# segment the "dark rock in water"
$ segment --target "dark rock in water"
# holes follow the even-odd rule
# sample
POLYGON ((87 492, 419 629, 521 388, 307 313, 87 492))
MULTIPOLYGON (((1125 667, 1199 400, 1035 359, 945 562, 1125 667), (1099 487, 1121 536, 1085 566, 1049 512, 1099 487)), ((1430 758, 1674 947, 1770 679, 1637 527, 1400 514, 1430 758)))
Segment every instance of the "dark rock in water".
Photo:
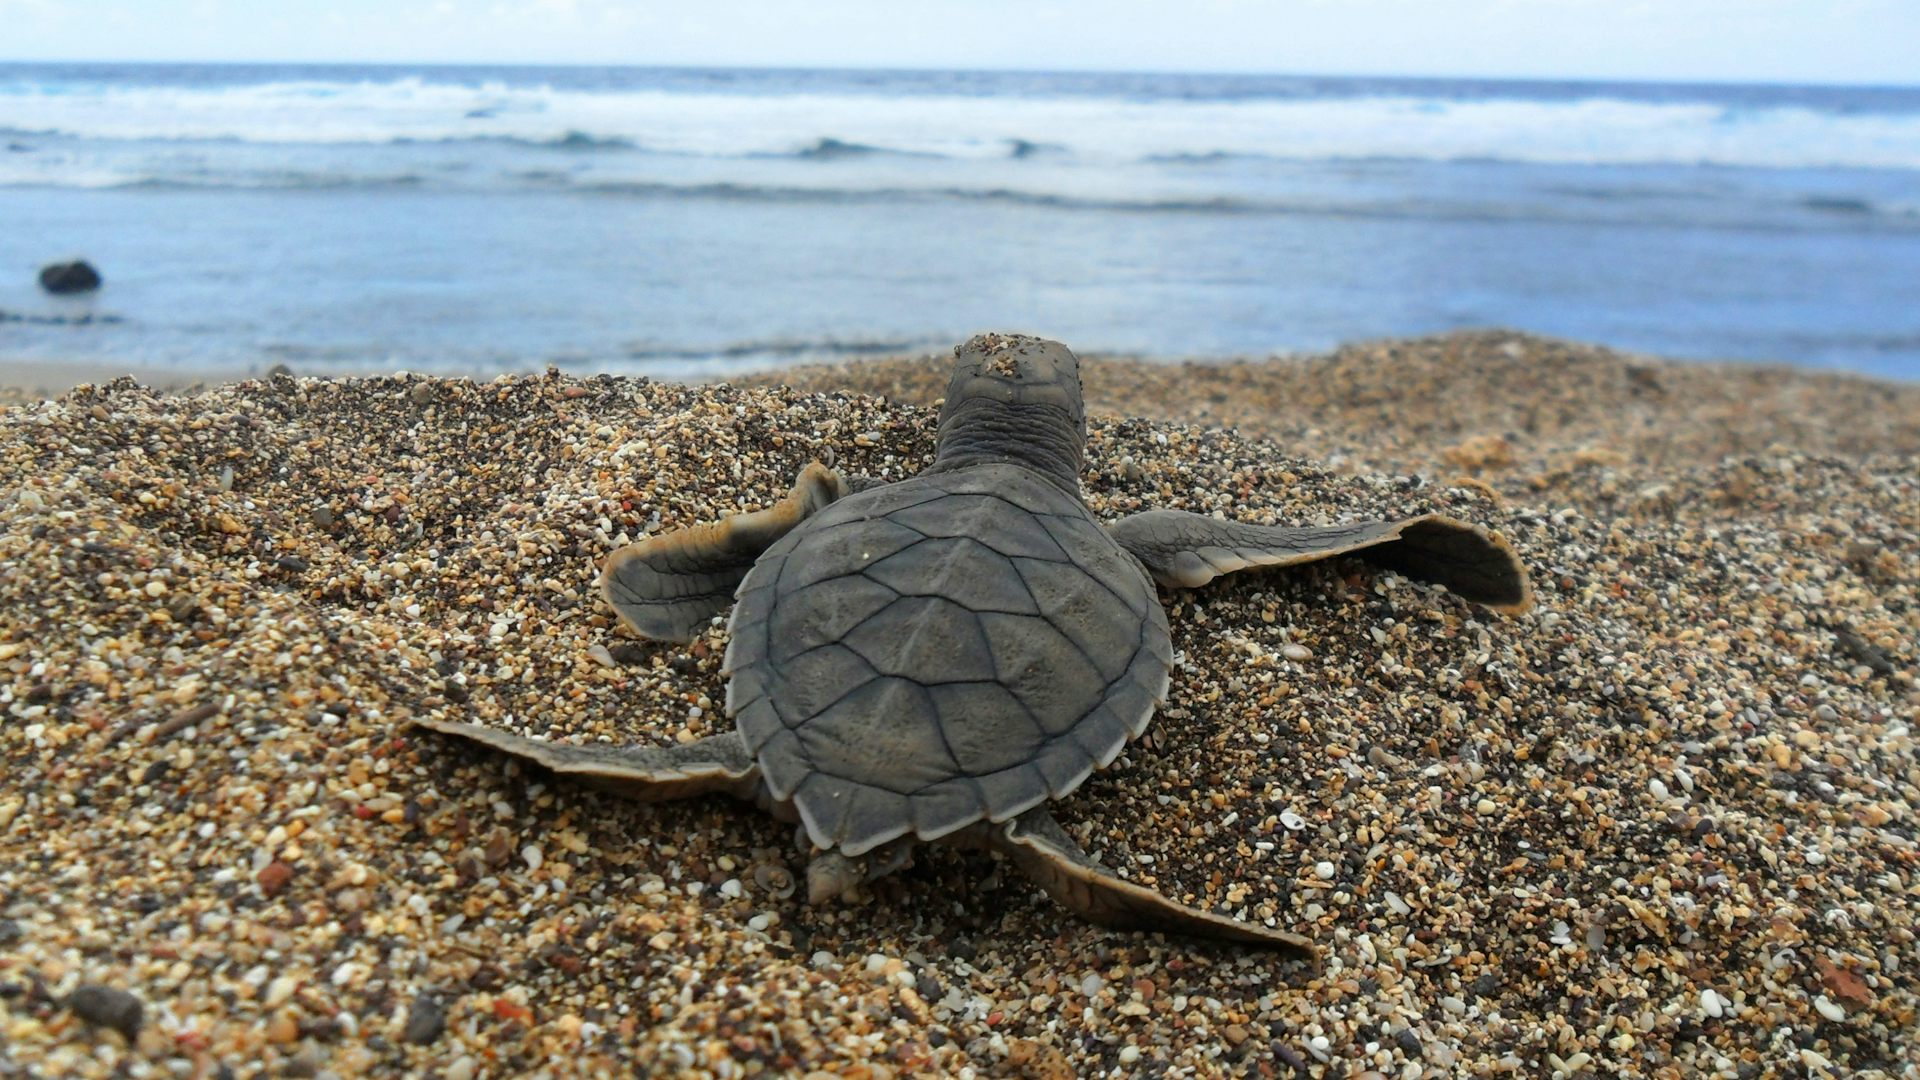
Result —
POLYGON ((96 984, 78 986, 69 997, 68 1006, 73 1013, 88 1023, 117 1031, 130 1041, 136 1038, 144 1020, 144 1005, 138 997, 126 991, 96 984))
POLYGON ((103 279, 96 269, 84 260, 76 260, 72 262, 51 264, 40 270, 39 281, 42 288, 53 294, 72 294, 93 291, 102 285, 103 279))

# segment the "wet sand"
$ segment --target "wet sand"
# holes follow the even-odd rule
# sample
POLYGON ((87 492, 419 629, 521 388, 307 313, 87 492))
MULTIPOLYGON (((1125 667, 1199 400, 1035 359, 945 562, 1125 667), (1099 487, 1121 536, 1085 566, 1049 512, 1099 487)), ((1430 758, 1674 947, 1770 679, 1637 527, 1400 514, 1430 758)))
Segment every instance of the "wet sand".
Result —
POLYGON ((1132 878, 1209 909, 1316 936, 1327 966, 1312 978, 1270 956, 1087 927, 992 858, 931 848, 851 907, 814 911, 782 885, 802 867, 789 828, 723 799, 636 807, 409 727, 410 716, 451 716, 564 739, 674 742, 724 730, 721 626, 686 647, 627 641, 589 588, 598 564, 620 542, 773 501, 805 461, 830 454, 847 473, 909 476, 934 448, 926 363, 794 375, 813 391, 536 376, 496 380, 275 378, 168 396, 120 382, 0 410, 0 1062, 31 1075, 630 1075, 1135 1075, 1908 1076, 1920 989, 1915 899, 1920 523, 1912 388, 1788 372, 1668 365, 1540 339, 1474 335, 1358 347, 1304 364, 1153 368, 1091 360, 1089 501, 1102 518, 1160 505, 1266 521, 1332 522, 1435 510, 1492 525, 1532 566, 1538 606, 1511 619, 1351 561, 1165 594, 1180 661, 1156 734, 1058 806, 1085 847, 1132 878))

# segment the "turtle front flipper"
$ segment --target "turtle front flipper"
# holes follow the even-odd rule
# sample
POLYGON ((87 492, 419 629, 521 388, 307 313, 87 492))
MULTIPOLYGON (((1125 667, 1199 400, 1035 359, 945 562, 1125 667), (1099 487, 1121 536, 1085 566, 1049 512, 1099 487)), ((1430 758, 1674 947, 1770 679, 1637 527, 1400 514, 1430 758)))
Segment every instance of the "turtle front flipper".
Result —
POLYGON ((1146 887, 1120 878, 1088 856, 1045 809, 1035 809, 991 830, 989 845, 1005 854, 1058 903, 1095 923, 1116 929, 1155 931, 1277 949, 1319 967, 1318 952, 1308 938, 1184 906, 1146 887))
POLYGON ((727 732, 682 745, 658 747, 565 744, 530 739, 486 726, 415 716, 414 724, 442 733, 461 737, 534 763, 558 774, 575 777, 597 788, 638 802, 659 802, 722 792, 749 800, 757 796, 759 770, 737 732, 727 732))
POLYGON ((629 629, 650 639, 682 642, 691 640, 708 620, 728 608, 737 586, 762 553, 806 518, 848 493, 847 485, 839 475, 816 461, 803 468, 787 496, 765 509, 655 536, 619 549, 608 558, 601 580, 602 593, 629 629))
POLYGON ((1439 515, 1331 526, 1265 526, 1222 520, 1180 511, 1159 510, 1133 514, 1107 527, 1118 544, 1137 557, 1163 586, 1192 588, 1205 585, 1218 575, 1250 568, 1284 567, 1349 554, 1416 579, 1439 584, 1466 599, 1504 613, 1517 614, 1531 606, 1532 598, 1525 569, 1505 539, 1482 527, 1439 515))

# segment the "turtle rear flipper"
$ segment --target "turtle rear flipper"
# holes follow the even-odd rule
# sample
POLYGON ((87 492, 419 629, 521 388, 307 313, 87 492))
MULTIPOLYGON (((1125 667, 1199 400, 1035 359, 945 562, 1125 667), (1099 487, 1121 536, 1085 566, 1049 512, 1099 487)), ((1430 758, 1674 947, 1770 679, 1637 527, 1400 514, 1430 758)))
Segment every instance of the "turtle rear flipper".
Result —
POLYGON ((842 477, 816 461, 803 468, 787 496, 765 509, 655 536, 619 549, 608 558, 601 580, 602 593, 628 627, 648 639, 684 642, 692 639, 704 624, 731 603, 738 585, 762 553, 806 518, 848 493, 842 477))
POLYGON ((1045 809, 1035 809, 991 831, 990 845, 1008 856, 1054 900, 1092 922, 1116 929, 1155 931, 1272 948, 1319 966, 1318 952, 1308 938, 1188 907, 1141 885, 1120 878, 1088 856, 1045 809))
POLYGON ((1511 615, 1525 611, 1533 602, 1525 570, 1505 540, 1482 527, 1439 515, 1331 526, 1264 526, 1216 519, 1180 511, 1158 510, 1131 515, 1107 527, 1116 542, 1138 558, 1163 586, 1195 588, 1206 584, 1218 575, 1250 568, 1284 567, 1350 554, 1413 578, 1441 585, 1466 599, 1511 615))
POLYGON ((737 733, 730 732, 675 746, 655 747, 563 744, 530 739, 483 725, 415 717, 413 723, 446 734, 461 737, 534 763, 555 773, 575 777, 600 789, 640 802, 659 802, 718 792, 751 799, 758 791, 759 770, 737 733))

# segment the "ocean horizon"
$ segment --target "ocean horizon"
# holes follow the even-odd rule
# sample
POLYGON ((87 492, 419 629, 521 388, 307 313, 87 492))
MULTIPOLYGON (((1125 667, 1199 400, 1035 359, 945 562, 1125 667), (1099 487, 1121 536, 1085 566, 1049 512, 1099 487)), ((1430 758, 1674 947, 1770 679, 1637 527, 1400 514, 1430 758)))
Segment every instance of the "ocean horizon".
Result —
POLYGON ((239 374, 283 362, 302 372, 418 371, 478 375, 543 366, 668 376, 722 374, 813 360, 937 350, 988 327, 1042 332, 1085 350, 1167 358, 1257 356, 1327 348, 1342 341, 1496 325, 1683 358, 1766 361, 1920 379, 1920 88, 1090 73, 378 65, 0 64, 0 360, 99 361, 239 374), (76 301, 44 296, 33 281, 40 265, 84 255, 107 277, 103 291, 76 301))

